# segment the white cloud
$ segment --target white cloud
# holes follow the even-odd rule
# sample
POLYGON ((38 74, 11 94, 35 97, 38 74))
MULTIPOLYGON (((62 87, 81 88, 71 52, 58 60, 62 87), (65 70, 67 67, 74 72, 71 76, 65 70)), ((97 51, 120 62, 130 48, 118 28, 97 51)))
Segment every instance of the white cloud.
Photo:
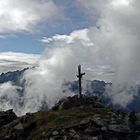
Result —
POLYGON ((38 67, 26 71, 24 75, 25 80, 26 79, 25 93, 24 99, 25 97, 24 104, 24 108, 22 108, 22 114, 26 113, 27 112, 34 112, 40 109, 42 105, 42 103, 47 103, 48 107, 51 107, 56 101, 65 96, 73 95, 72 94, 72 92, 70 95, 70 90, 63 94, 63 83, 77 79, 76 77, 77 69, 78 64, 82 64, 82 70, 87 72, 86 73, 86 79, 91 79, 96 77, 100 78, 99 77, 107 75, 112 75, 112 70, 110 74, 110 69, 106 66, 100 66, 100 62, 98 65, 97 61, 101 61, 102 60, 97 60, 98 57, 96 53, 96 48, 90 39, 89 34, 90 30, 88 29, 85 29, 81 30, 75 31, 68 35, 58 35, 51 38, 43 40, 47 46, 46 49, 41 57, 38 62, 38 67))
POLYGON ((25 31, 30 32, 32 32, 35 26, 39 23, 46 20, 53 19, 58 13, 60 17, 61 15, 61 8, 56 6, 54 2, 50 0, 12 0, 1 0, 0 3, 0 33, 4 33, 19 32, 25 31))
POLYGON ((129 6, 131 1, 133 0, 129 1, 131 0, 116 0, 118 1, 114 0, 113 0, 111 4, 115 7, 124 6, 129 6))
MULTIPOLYGON (((113 79, 113 88, 111 94, 110 92, 110 96, 113 102, 122 105, 123 107, 130 103, 133 99, 133 95, 136 95, 135 91, 133 91, 129 94, 127 91, 139 81, 140 81, 140 73, 139 75, 140 67, 140 55, 139 57, 140 49, 139 45, 140 43, 140 39, 139 41, 140 35, 139 29, 140 21, 140 14, 139 10, 140 6, 140 2, 137 0, 130 1, 132 0, 119 1, 114 4, 114 0, 106 0, 108 1, 100 0, 95 0, 91 1, 91 0, 86 1, 80 0, 76 0, 85 7, 84 11, 89 15, 89 17, 96 21, 96 26, 94 26, 82 31, 87 31, 76 34, 77 30, 69 35, 57 35, 51 38, 44 38, 42 41, 47 43, 50 48, 56 47, 65 47, 70 49, 75 57, 75 61, 84 65, 84 66, 94 70, 100 66, 110 66, 111 69, 115 69, 116 72, 113 79), (120 92, 117 90, 118 85, 122 85, 119 88, 120 92), (85 33, 84 37, 81 37, 83 33, 85 33), (89 42, 92 45, 88 45, 89 42), (51 43, 51 45, 48 44, 51 43)), ((100 74, 104 74, 103 70, 99 70, 100 73, 100 74)), ((91 76, 95 77, 99 73, 94 73, 96 74, 91 76)), ((67 64, 67 62, 64 63, 67 64)))
POLYGON ((95 19, 94 15, 94 11, 98 13, 96 17, 96 24, 97 28, 95 27, 94 29, 90 30, 90 37, 94 44, 94 45, 99 47, 98 54, 103 56, 103 60, 105 57, 106 59, 105 63, 109 64, 109 63, 113 66, 116 71, 115 77, 114 78, 112 82, 113 82, 113 88, 111 94, 110 92, 110 96, 113 102, 121 105, 122 106, 127 106, 133 99, 133 95, 138 94, 134 91, 129 94, 127 89, 131 89, 131 86, 133 86, 138 82, 136 81, 140 81, 140 73, 139 75, 140 67, 140 55, 139 57, 140 49, 139 45, 140 43, 140 31, 138 30, 140 26, 140 14, 139 10, 140 6, 140 1, 138 0, 106 0, 108 1, 100 0, 101 1, 95 0, 89 3, 87 1, 81 0, 77 0, 86 8, 85 12, 90 15, 91 18, 95 19), (103 8, 102 4, 104 4, 103 8), (97 4, 101 4, 101 7, 100 5, 97 4), (93 3, 96 3, 95 5, 93 3))
MULTIPOLYGON (((96 63, 100 60, 96 60, 99 58, 97 53, 98 47, 94 46, 94 45, 90 38, 90 29, 84 29, 78 30, 73 32, 68 35, 59 35, 53 37, 49 39, 51 42, 45 41, 49 38, 45 38, 43 41, 47 47, 42 55, 39 59, 35 59, 39 57, 38 56, 23 54, 16 54, 11 53, 0 55, 0 61, 2 58, 6 61, 12 60, 12 64, 19 59, 20 64, 27 62, 32 65, 35 61, 37 66, 33 69, 26 70, 24 77, 26 80, 25 86, 25 90, 21 99, 24 99, 22 107, 16 108, 16 112, 20 115, 29 112, 34 112, 38 110, 42 107, 42 103, 47 103, 48 107, 51 107, 56 101, 65 96, 73 95, 69 91, 63 94, 63 83, 77 79, 76 78, 77 68, 78 64, 82 64, 82 70, 86 72, 86 79, 91 79, 96 77, 100 78, 111 73, 109 68, 96 63), (19 113, 21 109, 23 112, 19 113)), ((16 106, 13 104, 13 108, 16 106)), ((25 66, 25 64, 22 65, 25 66)))
POLYGON ((25 97, 25 105, 23 109, 23 114, 27 112, 34 112, 40 109, 40 106, 41 108, 43 102, 46 103, 47 103, 48 107, 51 107, 57 101, 62 97, 70 95, 68 94, 70 93, 65 94, 61 91, 63 90, 62 85, 66 79, 67 82, 67 80, 75 78, 75 73, 72 72, 75 71, 75 66, 76 68, 77 64, 75 57, 72 53, 72 52, 69 48, 59 47, 61 48, 56 48, 49 50, 46 51, 47 55, 42 56, 42 57, 39 62, 37 67, 35 69, 27 70, 24 76, 25 80, 26 78, 25 97))
POLYGON ((22 88, 12 85, 12 83, 10 82, 6 82, 8 83, 0 84, 0 110, 4 111, 9 109, 13 109, 17 114, 19 114, 22 112, 18 109, 22 107, 20 106, 22 102, 18 91, 16 91, 21 89, 22 88))
POLYGON ((13 70, 22 69, 27 67, 31 67, 35 65, 36 65, 37 62, 40 56, 41 55, 33 54, 20 53, 12 52, 1 52, 0 55, 0 73, 5 72, 12 70, 13 72, 13 70))
POLYGON ((81 29, 83 30, 78 30, 74 31, 68 35, 60 35, 58 34, 50 38, 44 37, 41 41, 41 42, 46 43, 51 43, 56 41, 60 41, 64 42, 68 44, 71 44, 75 42, 75 40, 78 40, 82 42, 82 44, 83 44, 87 45, 92 46, 93 44, 90 40, 88 36, 88 29, 81 29))
POLYGON ((88 70, 86 73, 86 78, 98 77, 98 75, 103 75, 106 73, 110 73, 114 75, 113 83, 113 87, 112 91, 108 95, 112 98, 113 103, 118 104, 124 107, 132 101, 134 95, 138 95, 134 92, 126 92, 138 81, 140 81, 140 46, 139 48, 140 40, 140 30, 138 30, 140 25, 140 0, 134 0, 128 4, 117 4, 117 6, 113 6, 112 3, 115 0, 106 0, 108 1, 100 0, 76 0, 79 2, 86 8, 85 12, 89 15, 89 17, 96 21, 96 26, 90 27, 89 28, 77 31, 74 31, 68 35, 56 35, 50 38, 43 37, 42 42, 46 43, 47 48, 39 60, 35 69, 29 70, 25 73, 24 78, 26 79, 25 100, 25 105, 22 109, 24 113, 30 111, 34 112, 38 110, 43 102, 47 102, 51 106, 58 99, 64 96, 69 96, 62 93, 62 84, 64 81, 73 80, 76 78, 77 66, 78 64, 82 64, 84 70, 88 70), (95 71, 94 75, 89 74, 89 69, 91 72, 95 71), (116 73, 114 73, 114 68, 116 73))

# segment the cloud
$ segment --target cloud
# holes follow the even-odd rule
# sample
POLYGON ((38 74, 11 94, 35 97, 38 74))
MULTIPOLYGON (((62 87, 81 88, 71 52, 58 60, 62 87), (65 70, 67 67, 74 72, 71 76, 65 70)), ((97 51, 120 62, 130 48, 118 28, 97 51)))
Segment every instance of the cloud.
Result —
POLYGON ((81 9, 81 5, 86 9, 83 9, 89 17, 93 19, 96 23, 91 27, 84 29, 80 30, 76 30, 69 34, 60 35, 56 35, 52 37, 43 37, 41 41, 45 43, 46 47, 45 51, 40 58, 37 63, 37 67, 33 69, 26 71, 24 77, 26 81, 24 96, 25 97, 24 104, 24 108, 22 108, 23 114, 27 112, 34 112, 40 109, 43 103, 47 103, 50 108, 58 99, 69 95, 69 91, 65 94, 62 92, 63 88, 62 86, 65 81, 76 80, 77 65, 82 64, 83 71, 86 71, 86 78, 89 79, 96 78, 100 75, 104 76, 105 75, 113 76, 112 83, 113 81, 113 88, 107 94, 112 100, 113 104, 118 104, 125 107, 132 102, 135 96, 137 96, 137 91, 131 89, 131 87, 134 87, 136 83, 140 82, 140 73, 139 75, 140 67, 140 46, 139 48, 140 40, 140 33, 139 29, 140 21, 140 14, 139 10, 140 6, 140 2, 137 0, 126 0, 123 2, 120 0, 116 3, 114 2, 117 0, 95 0, 91 1, 77 0, 81 9))
POLYGON ((61 8, 56 5, 53 1, 49 0, 23 0, 25 1, 19 0, 1 0, 0 3, 0 21, 1 19, 0 26, 0 32, 1 34, 19 32, 31 32, 35 30, 36 25, 44 21, 51 20, 59 14, 60 17, 62 12, 61 9, 61 8))
MULTIPOLYGON (((116 0, 108 0, 105 5, 103 9, 102 6, 96 7, 99 14, 97 18, 96 26, 94 30, 90 30, 91 35, 90 35, 92 42, 93 40, 94 45, 100 47, 99 51, 98 52, 100 56, 102 54, 103 58, 106 58, 105 64, 111 64, 113 68, 114 68, 116 72, 112 82, 113 82, 113 88, 109 94, 109 95, 112 100, 113 104, 118 104, 124 107, 125 107, 130 103, 133 101, 135 95, 136 97, 137 93, 138 92, 134 90, 130 90, 140 81, 140 73, 139 75, 140 67, 140 56, 139 58, 140 48, 139 46, 140 42, 139 40, 140 36, 139 28, 140 18, 140 14, 139 10, 140 6, 140 2, 137 0, 118 0, 116 3, 116 0)), ((93 5, 91 3, 91 6, 84 1, 80 0, 81 5, 82 4, 87 4, 86 9, 89 9, 86 12, 91 15, 89 16, 94 19, 94 15, 93 17, 92 13, 94 9, 93 5)))
POLYGON ((90 40, 88 36, 88 29, 81 29, 83 30, 78 30, 74 31, 68 35, 60 35, 58 34, 50 38, 44 37, 42 37, 44 38, 40 41, 44 43, 49 43, 53 42, 60 41, 64 42, 68 44, 71 44, 75 42, 75 40, 80 40, 83 44, 91 46, 92 45, 94 44, 90 41, 90 40))
MULTIPOLYGON (((67 35, 58 35, 54 36, 51 38, 43 38, 41 41, 45 42, 46 48, 44 52, 40 58, 37 64, 38 66, 33 69, 30 69, 26 71, 23 77, 26 79, 24 95, 24 108, 22 108, 23 114, 27 112, 34 112, 38 110, 42 107, 42 104, 46 104, 49 108, 53 105, 60 99, 66 96, 69 96, 73 94, 63 85, 65 82, 72 81, 77 79, 76 75, 77 71, 77 68, 78 64, 82 64, 82 70, 87 72, 86 73, 86 79, 90 79, 94 77, 105 76, 105 74, 109 75, 110 74, 110 70, 109 66, 104 66, 104 67, 97 64, 96 59, 92 59, 97 57, 96 52, 93 51, 96 50, 96 46, 94 49, 94 45, 91 41, 89 35, 89 29, 81 29, 83 30, 78 30, 71 33, 67 35), (67 90, 67 92, 63 93, 63 89, 67 90), (93 73, 94 70, 94 75, 93 73)), ((111 74, 112 76, 112 71, 111 74)))
POLYGON ((19 114, 21 113, 19 109, 20 108, 22 107, 20 106, 22 102, 22 101, 19 94, 18 90, 21 90, 21 88, 12 84, 11 82, 8 82, 0 85, 0 110, 3 110, 4 111, 12 108, 18 115, 19 112, 19 114))
POLYGON ((87 1, 83 0, 76 0, 78 4, 77 4, 82 11, 85 12, 86 16, 87 16, 91 19, 96 23, 103 13, 104 8, 105 9, 109 2, 109 0, 85 0, 87 1))
MULTIPOLYGON (((67 35, 57 35, 50 38, 43 38, 43 42, 45 43, 46 47, 45 51, 40 57, 35 55, 29 54, 30 55, 25 54, 9 52, 10 53, 4 53, 0 55, 0 60, 4 62, 4 66, 5 64, 8 70, 10 65, 6 62, 8 61, 12 65, 16 67, 15 64, 25 67, 25 63, 29 63, 26 65, 36 65, 36 67, 28 70, 27 69, 22 78, 26 80, 23 95, 18 97, 20 102, 22 100, 23 106, 18 106, 13 103, 8 107, 14 108, 14 110, 18 115, 22 115, 28 112, 34 112, 40 109, 44 105, 50 108, 55 103, 60 99, 66 96, 69 96, 73 94, 63 84, 68 81, 72 81, 76 79, 77 67, 80 64, 82 64, 82 69, 86 74, 86 79, 90 79, 94 77, 100 77, 110 74, 110 68, 106 66, 100 65, 96 65, 97 61, 96 56, 98 59, 96 52, 96 48, 90 38, 89 34, 90 30, 88 29, 83 29, 81 30, 77 30, 67 35), (67 92, 63 93, 64 88, 67 92), (22 112, 19 111, 22 110, 22 112)), ((11 97, 11 101, 13 100, 11 97)), ((10 98, 7 99, 10 100, 10 98)))
MULTIPOLYGON (((93 69, 100 68, 100 66, 108 66, 115 71, 114 76, 112 80, 113 84, 113 88, 109 95, 112 100, 113 104, 119 104, 124 107, 133 101, 135 95, 137 95, 137 91, 134 90, 130 91, 131 87, 135 87, 135 86, 140 80, 140 73, 139 75, 140 67, 140 55, 139 57, 140 49, 139 45, 140 43, 139 39, 140 37, 139 27, 140 19, 139 9, 140 7, 140 2, 137 0, 118 0, 117 2, 114 0, 106 0, 108 1, 100 0, 101 1, 95 0, 94 1, 88 0, 90 1, 77 0, 78 3, 80 3, 80 9, 81 5, 85 8, 84 10, 86 14, 96 22, 96 26, 90 27, 84 30, 85 37, 81 37, 80 30, 78 35, 76 30, 69 35, 57 35, 51 38, 43 38, 42 41, 48 43, 52 42, 50 46, 69 48, 72 52, 75 57, 77 62, 83 64, 83 67, 93 69), (79 38, 75 37, 78 36, 79 38)), ((92 77, 97 77, 95 75, 92 77)))
POLYGON ((57 101, 61 98, 69 95, 69 93, 65 94, 62 92, 63 88, 63 83, 68 80, 71 79, 75 78, 75 73, 72 72, 75 71, 76 64, 77 65, 75 57, 72 53, 72 52, 69 48, 65 48, 61 47, 60 48, 56 48, 49 50, 46 51, 47 55, 42 56, 42 57, 39 62, 37 67, 35 69, 27 70, 24 76, 25 80, 26 78, 25 93, 25 106, 23 110, 23 113, 30 112, 34 112, 40 109, 42 105, 42 103, 46 103, 48 107, 51 107, 57 101))
POLYGON ((0 73, 4 72, 11 71, 19 69, 23 69, 27 67, 31 67, 35 65, 36 65, 37 62, 40 56, 41 55, 33 54, 20 53, 12 52, 1 52, 0 55, 0 73))
MULTIPOLYGON (((104 48, 100 48, 98 44, 94 44, 97 43, 98 43, 98 41, 96 37, 96 42, 92 40, 94 39, 90 37, 93 35, 93 31, 94 32, 96 36, 97 31, 98 32, 96 28, 94 27, 90 27, 92 28, 87 28, 79 30, 76 30, 66 35, 61 35, 57 34, 57 35, 50 37, 52 38, 43 37, 41 41, 46 44, 47 47, 50 47, 50 49, 54 47, 58 47, 59 48, 60 46, 65 48, 66 47, 70 49, 78 61, 77 66, 79 62, 80 63, 83 64, 85 68, 84 69, 87 73, 87 79, 90 78, 92 79, 96 77, 98 79, 102 78, 105 80, 107 80, 111 78, 115 71, 111 66, 110 63, 106 63, 106 59, 108 59, 102 56, 105 56, 105 50, 101 50, 104 48)), ((102 36, 104 36, 103 34, 102 36)), ((100 40, 99 41, 100 43, 100 40)))

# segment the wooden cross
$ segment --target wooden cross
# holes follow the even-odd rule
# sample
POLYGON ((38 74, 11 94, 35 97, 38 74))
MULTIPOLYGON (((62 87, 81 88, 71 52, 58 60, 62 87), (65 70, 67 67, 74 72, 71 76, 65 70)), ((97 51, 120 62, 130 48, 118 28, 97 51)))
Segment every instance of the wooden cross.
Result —
POLYGON ((82 93, 81 80, 83 75, 85 75, 85 73, 81 73, 81 65, 79 65, 78 68, 78 75, 77 76, 79 80, 79 98, 82 98, 82 93))

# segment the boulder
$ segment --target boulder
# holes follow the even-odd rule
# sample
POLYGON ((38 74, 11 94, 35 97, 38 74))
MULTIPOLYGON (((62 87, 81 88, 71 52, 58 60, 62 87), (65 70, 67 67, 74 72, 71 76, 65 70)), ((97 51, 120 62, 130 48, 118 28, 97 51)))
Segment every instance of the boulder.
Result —
POLYGON ((18 123, 14 128, 14 129, 19 130, 24 130, 24 128, 22 124, 23 123, 18 123))
POLYGON ((52 135, 55 136, 59 134, 59 132, 55 130, 55 131, 52 132, 52 135))
POLYGON ((79 98, 78 95, 76 95, 72 97, 69 97, 65 99, 60 100, 59 102, 52 107, 52 110, 58 111, 56 110, 70 109, 74 107, 79 107, 85 105, 83 106, 88 106, 92 105, 92 107, 99 108, 103 108, 103 104, 100 102, 99 98, 97 98, 97 96, 90 97, 83 95, 82 98, 79 98))
POLYGON ((2 126, 7 124, 11 122, 16 119, 17 119, 17 117, 15 113, 14 113, 12 109, 11 109, 7 111, 1 111, 0 114, 0 127, 2 127, 2 126))
POLYGON ((105 126, 105 122, 99 117, 94 116, 92 119, 95 123, 96 124, 100 127, 101 127, 105 126))
POLYGON ((119 133, 130 133, 130 128, 128 126, 119 124, 112 124, 114 125, 109 125, 109 130, 112 131, 119 133))
POLYGON ((14 120, 11 122, 3 126, 6 128, 8 128, 16 126, 20 121, 21 120, 18 119, 14 120))

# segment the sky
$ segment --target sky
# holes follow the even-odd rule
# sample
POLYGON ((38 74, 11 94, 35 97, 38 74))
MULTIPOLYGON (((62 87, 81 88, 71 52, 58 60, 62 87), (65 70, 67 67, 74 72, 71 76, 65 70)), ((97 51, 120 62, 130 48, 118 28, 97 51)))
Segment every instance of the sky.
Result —
MULTIPOLYGON (((94 22, 89 18, 86 15, 83 11, 81 6, 74 0, 40 0, 26 0, 23 2, 20 0, 1 0, 0 3, 0 22, 1 20, 0 27, 0 53, 7 55, 8 51, 12 58, 14 55, 16 60, 16 56, 15 53, 19 53, 20 55, 29 54, 36 54, 40 55, 44 50, 46 47, 46 45, 40 41, 44 36, 47 37, 51 37, 56 35, 57 34, 68 34, 75 30, 82 29, 91 26, 94 22)), ((3 69, 2 67, 0 72, 6 72, 10 70, 16 70, 17 68, 16 66, 14 69, 14 65, 13 63, 13 68, 9 68, 8 64, 1 63, 1 66, 5 67, 3 69)), ((20 69, 21 69, 25 66, 23 65, 20 69)), ((18 61, 20 61, 19 58, 18 61)), ((8 57, 9 59, 9 54, 8 57)))
POLYGON ((1 91, 0 96, 2 100, 5 94, 8 99, 4 104, 0 104, 0 107, 5 109, 12 108, 20 114, 32 111, 33 112, 38 110, 43 102, 47 102, 49 107, 56 102, 56 100, 69 95, 64 95, 62 91, 62 85, 67 81, 76 80, 77 65, 82 64, 82 70, 87 73, 83 80, 83 81, 90 80, 102 80, 112 82, 112 88, 107 91, 106 96, 110 98, 113 104, 116 104, 125 107, 133 101, 137 97, 139 97, 137 90, 132 90, 132 87, 137 87, 140 83, 140 29, 140 1, 138 0, 23 0, 0 0, 0 68, 0 72, 5 72, 11 70, 23 69, 25 67, 35 67, 28 70, 26 72, 23 76, 26 82, 24 97, 18 101, 23 100, 24 108, 20 107, 21 103, 12 104, 16 98, 20 98, 16 91, 20 88, 15 86, 11 83, 7 83, 3 85, 0 85, 1 91), (12 89, 13 93, 13 96, 9 95, 12 89), (19 112, 21 110, 24 112, 19 112))
POLYGON ((79 63, 85 65, 87 72, 93 75, 88 77, 88 78, 104 80, 108 81, 112 81, 114 77, 116 71, 121 71, 124 62, 124 66, 127 64, 128 58, 132 58, 130 62, 132 61, 136 50, 137 53, 137 47, 132 51, 131 44, 135 42, 134 46, 137 46, 138 42, 139 15, 138 8, 139 4, 138 0, 86 0, 88 1, 80 0, 11 0, 1 0, 0 3, 0 58, 1 64, 0 73, 9 71, 13 70, 22 69, 27 66, 31 67, 37 64, 40 58, 44 57, 44 53, 47 57, 47 49, 58 47, 64 47, 75 46, 70 48, 76 51, 72 53, 77 55, 79 63), (120 53, 125 51, 125 55, 120 53), (132 57, 130 54, 131 51, 132 57))
POLYGON ((26 12, 26 7, 22 7, 22 2, 19 0, 14 0, 11 2, 8 0, 1 0, 0 4, 2 8, 0 12, 0 18, 3 23, 1 23, 0 36, 0 50, 1 52, 10 51, 18 52, 31 53, 35 53, 39 54, 44 50, 44 46, 43 45, 40 41, 40 39, 44 36, 50 37, 56 34, 66 34, 71 32, 74 30, 85 28, 91 25, 90 20, 84 15, 83 11, 79 8, 75 1, 76 0, 70 0, 64 1, 66 0, 56 0, 51 2, 52 1, 46 0, 47 1, 43 0, 41 5, 39 0, 34 2, 33 0, 29 0, 29 2, 25 0, 24 6, 25 5, 29 3, 32 10, 30 14, 30 7, 29 9, 29 15, 26 15, 28 12, 24 14, 27 16, 27 20, 22 13, 26 12), (33 21, 28 20, 28 18, 34 18, 31 16, 35 16, 36 13, 35 8, 36 5, 40 4, 39 11, 43 7, 43 3, 47 4, 41 12, 37 16, 38 20, 30 19, 33 21), (55 13, 49 14, 45 17, 44 12, 51 12, 50 8, 54 8, 54 12, 58 10, 58 15, 54 15, 52 14, 57 14, 55 13), (33 25, 30 28, 30 23, 31 21, 33 25), (50 16, 56 16, 58 17, 53 17, 52 20, 50 16), (18 16, 18 12, 21 12, 21 16, 20 13, 18 16), (39 16, 44 16, 44 17, 39 18, 41 17, 39 16), (6 10, 4 9, 9 9, 10 10, 6 10), (43 18, 46 18, 45 21, 43 18), (52 4, 48 4, 49 2, 52 4), (23 22, 25 19, 25 23, 23 22), (13 14, 11 12, 12 10, 13 14))

